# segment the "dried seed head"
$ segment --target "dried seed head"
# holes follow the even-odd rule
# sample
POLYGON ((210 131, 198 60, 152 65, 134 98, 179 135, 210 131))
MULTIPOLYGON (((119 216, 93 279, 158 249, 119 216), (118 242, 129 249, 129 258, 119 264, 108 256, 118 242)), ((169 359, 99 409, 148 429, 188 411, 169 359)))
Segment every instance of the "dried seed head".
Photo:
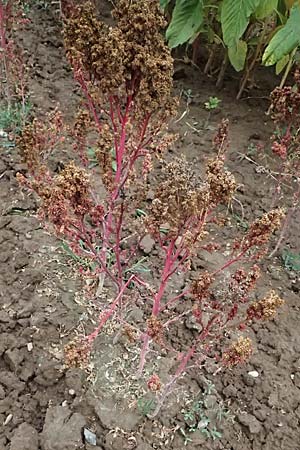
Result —
POLYGON ((138 91, 135 97, 138 112, 141 108, 147 114, 151 113, 162 108, 172 110, 174 106, 171 97, 173 66, 173 62, 169 48, 164 41, 162 32, 166 24, 157 0, 119 0, 116 5, 113 15, 117 20, 117 27, 121 30, 125 44, 125 52, 124 65, 128 80, 135 79, 138 86, 138 91))
POLYGON ((247 310, 247 319, 250 320, 256 319, 259 320, 268 320, 274 318, 276 314, 278 309, 284 304, 284 300, 279 297, 272 289, 265 297, 259 301, 253 303, 247 310))
POLYGON ((184 225, 189 218, 202 216, 201 215, 209 203, 209 193, 206 185, 203 184, 198 186, 194 174, 186 160, 181 158, 175 158, 172 162, 166 165, 163 170, 165 177, 156 190, 155 197, 150 208, 150 213, 146 221, 146 225, 151 232, 159 232, 160 226, 165 223, 168 223, 172 232, 177 233, 184 225))
POLYGON ((90 181, 87 172, 83 169, 75 165, 74 162, 70 162, 54 179, 55 186, 62 194, 66 200, 68 200, 71 206, 77 214, 85 214, 89 209, 91 205, 90 200, 90 181))
POLYGON ((156 392, 160 391, 161 387, 162 384, 160 379, 158 375, 154 374, 148 379, 147 385, 150 391, 155 392, 156 392))
POLYGON ((216 205, 224 203, 226 204, 231 201, 233 195, 236 190, 237 185, 234 176, 228 171, 224 169, 224 162, 222 158, 217 157, 216 159, 210 160, 207 166, 206 172, 207 176, 207 181, 210 187, 210 194, 211 202, 216 205))
POLYGON ((251 269, 246 272, 243 268, 238 270, 232 275, 231 280, 229 286, 230 291, 236 294, 244 296, 248 294, 252 290, 253 290, 259 277, 260 277, 261 271, 257 265, 253 265, 251 269))
POLYGON ((44 171, 45 160, 53 150, 58 148, 61 143, 64 142, 64 138, 65 126, 62 120, 62 115, 60 111, 56 110, 53 112, 48 114, 45 120, 42 121, 35 119, 29 124, 25 126, 16 141, 22 157, 24 161, 27 165, 31 173, 39 174, 40 170, 44 171))
POLYGON ((246 361, 252 356, 253 350, 252 342, 250 338, 246 338, 241 336, 223 355, 222 361, 224 365, 232 367, 246 361))
POLYGON ((113 93, 122 85, 124 78, 124 69, 123 60, 125 55, 124 42, 122 34, 118 29, 109 27, 103 23, 97 18, 94 6, 89 2, 85 2, 72 10, 72 15, 65 21, 64 34, 65 47, 67 56, 75 70, 83 70, 95 78, 102 93, 113 93))
POLYGON ((280 228, 282 220, 285 214, 283 209, 279 208, 264 214, 261 218, 256 220, 252 223, 248 232, 245 238, 242 242, 237 244, 244 250, 254 246, 260 246, 267 243, 269 240, 271 235, 280 228))
POLYGON ((191 292, 195 300, 200 301, 206 296, 210 287, 214 280, 212 276, 209 272, 205 271, 204 273, 200 274, 198 278, 194 281, 191 287, 191 292))
POLYGON ((91 347, 89 343, 84 339, 76 339, 64 346, 65 362, 66 366, 70 368, 79 368, 85 370, 88 366, 90 357, 91 347))
POLYGON ((147 332, 150 337, 157 343, 161 343, 163 338, 163 327, 162 323, 158 320, 156 316, 151 316, 147 321, 147 332))
POLYGON ((123 329, 123 333, 127 338, 130 343, 134 343, 137 339, 137 333, 135 329, 131 326, 129 325, 125 325, 123 329))
POLYGON ((117 21, 116 27, 109 27, 98 20, 94 7, 88 2, 74 8, 71 17, 66 20, 64 31, 65 44, 67 55, 78 76, 82 76, 81 69, 85 71, 84 78, 88 80, 92 79, 99 88, 102 94, 115 94, 123 90, 134 97, 135 116, 144 116, 159 111, 166 117, 174 113, 176 105, 171 95, 172 85, 173 63, 170 51, 163 38, 162 31, 165 23, 157 0, 119 0, 116 4, 113 14, 117 21))
POLYGON ((228 140, 228 136, 229 120, 225 119, 223 119, 220 124, 218 128, 218 130, 213 140, 213 146, 216 151, 218 151, 218 156, 220 156, 224 155, 224 154, 227 149, 229 144, 228 140))

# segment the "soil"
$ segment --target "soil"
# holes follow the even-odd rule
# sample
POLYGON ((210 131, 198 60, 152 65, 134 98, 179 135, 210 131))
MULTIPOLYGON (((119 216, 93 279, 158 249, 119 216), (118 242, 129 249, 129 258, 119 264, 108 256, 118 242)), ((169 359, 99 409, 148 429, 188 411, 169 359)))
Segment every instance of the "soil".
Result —
MULTIPOLYGON (((178 391, 187 404, 191 398, 205 401, 204 412, 222 433, 213 440, 198 431, 188 432, 189 424, 182 412, 182 405, 173 402, 172 408, 165 407, 156 421, 146 419, 137 408, 123 410, 117 401, 126 395, 122 385, 117 398, 112 392, 111 372, 104 370, 111 359, 108 349, 115 352, 115 359, 123 360, 126 371, 127 350, 119 344, 113 351, 105 336, 98 340, 91 373, 87 374, 79 369, 67 369, 64 364, 63 345, 78 333, 91 325, 93 306, 80 295, 81 285, 59 242, 44 230, 36 217, 37 206, 35 198, 21 191, 15 177, 16 172, 25 171, 16 147, 8 148, 3 145, 0 155, 0 333, 0 450, 72 450, 77 448, 115 450, 128 449, 149 450, 153 448, 181 449, 268 450, 300 450, 300 342, 299 329, 300 311, 299 294, 300 284, 299 273, 287 270, 282 263, 281 254, 264 262, 265 277, 258 290, 264 292, 271 287, 279 291, 287 302, 278 317, 267 323, 252 326, 257 350, 247 365, 220 374, 192 372, 179 385, 178 391), (210 415, 220 405, 229 410, 235 419, 224 413, 221 423, 210 415)), ((270 175, 248 159, 239 157, 246 154, 251 143, 269 145, 270 125, 265 114, 268 105, 267 94, 276 82, 265 72, 257 73, 258 86, 247 93, 242 101, 235 101, 238 80, 229 75, 222 90, 217 91, 213 80, 206 77, 197 69, 177 63, 175 77, 175 91, 182 94, 181 109, 187 113, 174 126, 180 137, 175 153, 183 153, 201 170, 203 160, 209 156, 211 138, 221 117, 229 117, 231 145, 228 165, 240 183, 239 198, 244 210, 244 221, 262 215, 270 206, 274 181, 270 175), (222 99, 220 107, 209 117, 203 105, 210 95, 222 99)), ((49 5, 47 9, 34 7, 30 14, 31 22, 20 38, 27 52, 31 75, 30 82, 31 98, 36 114, 45 114, 58 104, 67 118, 71 117, 79 97, 64 55, 58 17, 49 5)), ((300 236, 299 217, 295 217, 288 230, 284 245, 296 253, 300 253, 300 236)), ((99 2, 103 16, 107 17, 109 9, 107 4, 99 2)), ((144 242, 147 253, 153 252, 153 243, 144 242)), ((241 205, 236 203, 233 213, 241 216, 241 205)), ((166 358, 160 365, 165 368, 169 362, 166 358)))

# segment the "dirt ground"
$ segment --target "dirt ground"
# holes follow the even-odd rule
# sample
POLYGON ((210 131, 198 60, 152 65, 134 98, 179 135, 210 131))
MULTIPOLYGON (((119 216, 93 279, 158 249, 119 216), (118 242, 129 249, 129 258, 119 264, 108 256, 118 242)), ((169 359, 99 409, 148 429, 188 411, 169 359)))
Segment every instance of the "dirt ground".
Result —
MULTIPOLYGON (((164 408, 156 421, 148 420, 135 408, 124 411, 115 402, 109 389, 100 344, 106 345, 105 338, 97 344, 93 373, 87 374, 78 369, 65 369, 62 349, 64 344, 91 321, 92 311, 84 305, 85 300, 78 293, 82 287, 58 241, 43 230, 36 217, 37 204, 33 197, 22 192, 15 178, 16 172, 25 170, 17 149, 2 147, 0 154, 0 367, 0 450, 72 450, 76 448, 114 450, 128 449, 146 450, 162 448, 170 449, 279 450, 300 450, 300 340, 299 329, 300 311, 299 294, 300 284, 299 273, 284 268, 280 252, 263 263, 265 274, 260 290, 272 287, 280 292, 287 302, 275 320, 252 327, 257 350, 249 363, 236 369, 219 374, 191 372, 181 383, 180 388, 187 393, 187 398, 198 398, 209 417, 210 402, 214 411, 220 404, 228 411, 217 424, 220 435, 215 440, 198 431, 191 432, 182 407, 164 408), (92 437, 83 436, 83 428, 92 431, 92 437), (256 378, 248 374, 257 371, 256 378)), ((177 62, 174 85, 177 93, 182 93, 181 111, 187 113, 172 127, 181 135, 174 153, 184 153, 199 169, 210 153, 210 141, 221 117, 229 117, 231 146, 228 165, 241 185, 238 198, 244 209, 244 222, 267 211, 271 203, 273 178, 248 159, 240 157, 257 144, 269 145, 270 125, 265 114, 268 104, 267 95, 274 81, 267 79, 264 73, 257 75, 257 85, 240 102, 235 101, 238 80, 229 75, 221 92, 216 90, 213 82, 196 69, 177 62), (222 100, 220 108, 209 117, 203 105, 209 96, 217 96, 222 100)), ((58 104, 66 117, 71 118, 78 98, 72 75, 64 57, 60 26, 55 13, 49 8, 32 10, 30 23, 22 37, 31 71, 30 87, 32 103, 37 114, 49 111, 58 104)), ((300 216, 294 218, 286 237, 285 246, 296 253, 300 252, 300 216)), ((241 209, 237 203, 231 217, 240 217, 241 209)))

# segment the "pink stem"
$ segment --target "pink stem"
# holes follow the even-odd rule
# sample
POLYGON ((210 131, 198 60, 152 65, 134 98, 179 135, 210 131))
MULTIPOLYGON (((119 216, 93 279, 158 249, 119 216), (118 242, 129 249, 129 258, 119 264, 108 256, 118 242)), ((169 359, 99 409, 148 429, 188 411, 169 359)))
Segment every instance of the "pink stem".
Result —
MULTIPOLYGON (((183 358, 174 375, 171 379, 166 385, 159 399, 156 407, 153 413, 148 418, 154 418, 159 412, 166 398, 169 394, 179 378, 183 374, 186 369, 188 363, 194 355, 198 345, 202 341, 207 337, 212 326, 218 317, 220 315, 216 314, 215 316, 211 318, 204 330, 199 334, 194 343, 188 350, 183 358)), ((205 358, 203 355, 203 359, 205 358)))

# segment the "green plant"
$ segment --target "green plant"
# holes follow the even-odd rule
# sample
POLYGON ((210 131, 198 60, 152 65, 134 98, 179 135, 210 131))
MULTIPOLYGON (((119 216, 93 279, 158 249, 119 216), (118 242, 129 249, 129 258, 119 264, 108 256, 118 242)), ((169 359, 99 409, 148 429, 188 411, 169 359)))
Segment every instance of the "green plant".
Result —
POLYGON ((285 269, 289 270, 290 271, 300 271, 300 253, 298 254, 292 252, 287 249, 285 249, 282 253, 282 259, 285 269))
POLYGON ((214 440, 220 439, 222 437, 222 433, 218 428, 222 425, 224 421, 233 421, 233 417, 222 401, 217 399, 217 393, 213 384, 209 381, 207 381, 207 385, 203 392, 199 396, 188 408, 183 410, 183 417, 187 425, 187 431, 182 428, 179 430, 183 436, 185 441, 186 446, 188 442, 192 442, 192 434, 199 430, 207 438, 214 440))
POLYGON ((206 110, 208 111, 208 115, 204 125, 204 128, 207 129, 211 116, 212 112, 217 109, 221 102, 221 101, 222 100, 217 97, 215 97, 211 96, 204 104, 206 110))
POLYGON ((24 104, 20 103, 13 103, 10 108, 6 108, 0 109, 0 130, 7 132, 12 132, 17 135, 19 135, 24 126, 27 122, 29 118, 32 107, 29 102, 25 102, 24 104))
POLYGON ((220 99, 217 97, 209 97, 208 101, 205 102, 204 105, 206 109, 206 110, 211 111, 217 109, 220 103, 221 103, 221 99, 220 99))
POLYGON ((139 411, 142 415, 146 417, 152 413, 155 407, 155 403, 154 399, 148 399, 142 398, 137 401, 137 406, 139 411))
MULTIPOLYGON (((297 59, 300 42, 300 4, 298 0, 287 1, 279 0, 176 0, 172 13, 172 17, 166 32, 166 37, 171 48, 187 43, 196 43, 198 36, 202 35, 201 46, 206 39, 209 56, 205 71, 207 73, 217 53, 217 47, 223 49, 223 63, 220 69, 221 78, 223 77, 228 59, 237 72, 245 70, 237 97, 241 96, 247 82, 257 63, 261 61, 265 66, 276 65, 277 75, 286 68, 281 85, 283 85, 291 68, 297 59)), ((161 8, 169 8, 169 1, 161 0, 161 8)))

